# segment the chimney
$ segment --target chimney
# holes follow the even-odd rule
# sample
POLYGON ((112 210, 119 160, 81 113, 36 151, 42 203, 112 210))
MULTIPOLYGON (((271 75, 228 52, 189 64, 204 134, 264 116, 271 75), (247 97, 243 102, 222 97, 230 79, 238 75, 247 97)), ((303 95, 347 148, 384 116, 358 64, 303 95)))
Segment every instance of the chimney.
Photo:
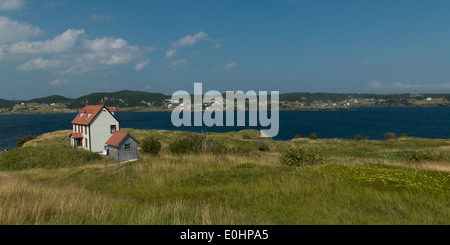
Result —
POLYGON ((89 105, 87 99, 85 105, 88 106, 89 105))
POLYGON ((104 106, 105 105, 104 100, 102 98, 101 105, 104 106))

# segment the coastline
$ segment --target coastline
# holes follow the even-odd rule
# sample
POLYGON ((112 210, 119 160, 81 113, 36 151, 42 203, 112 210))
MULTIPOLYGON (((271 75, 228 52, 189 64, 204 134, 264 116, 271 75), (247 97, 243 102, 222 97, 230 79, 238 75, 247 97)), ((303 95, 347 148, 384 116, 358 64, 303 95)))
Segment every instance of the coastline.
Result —
MULTIPOLYGON (((279 111, 348 111, 357 108, 435 108, 450 107, 450 104, 437 104, 435 105, 419 105, 397 106, 380 106, 362 105, 346 107, 340 107, 336 108, 330 107, 319 108, 315 107, 293 108, 280 108, 279 111)), ((60 111, 41 112, 37 111, 23 112, 0 112, 0 115, 31 115, 36 114, 34 115, 57 114, 66 114, 77 113, 77 109, 72 109, 68 110, 60 111)), ((117 108, 115 112, 172 112, 172 110, 166 109, 149 109, 145 108, 139 109, 117 108)))

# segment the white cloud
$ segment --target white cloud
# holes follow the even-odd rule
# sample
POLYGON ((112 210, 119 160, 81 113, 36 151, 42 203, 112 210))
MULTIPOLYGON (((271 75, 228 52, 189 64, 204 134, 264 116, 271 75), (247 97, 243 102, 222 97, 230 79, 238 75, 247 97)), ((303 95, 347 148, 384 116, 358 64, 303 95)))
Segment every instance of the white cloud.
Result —
POLYGON ((209 36, 207 34, 203 32, 200 32, 193 35, 187 35, 180 39, 176 42, 172 44, 173 48, 173 49, 168 50, 165 55, 166 55, 167 58, 171 58, 177 53, 179 48, 181 48, 194 45, 199 41, 209 36))
POLYGON ((95 52, 102 52, 112 50, 116 50, 125 48, 129 47, 127 41, 121 38, 109 38, 105 37, 103 38, 98 38, 94 40, 86 40, 84 44, 86 47, 95 52))
POLYGON ((173 57, 177 51, 178 50, 172 49, 170 51, 169 49, 166 53, 166 57, 169 58, 173 57))
POLYGON ((180 60, 172 62, 169 66, 170 69, 174 71, 186 65, 187 61, 186 59, 182 59, 184 60, 180 60))
POLYGON ((223 46, 223 44, 221 43, 217 43, 210 49, 215 50, 217 50, 222 48, 223 46))
POLYGON ((380 89, 384 87, 383 84, 382 84, 378 81, 374 80, 376 81, 373 81, 367 84, 367 88, 368 87, 372 89, 380 89))
POLYGON ((51 82, 50 85, 51 86, 56 86, 69 84, 69 81, 67 79, 61 78, 63 79, 57 79, 51 82))
MULTIPOLYGON (((145 54, 155 50, 152 48, 129 45, 127 41, 121 38, 113 38, 109 37, 97 38, 93 40, 89 40, 84 30, 68 30, 54 38, 43 41, 29 42, 23 41, 14 43, 7 45, 0 46, 0 56, 5 56, 13 57, 17 60, 29 60, 23 64, 16 67, 16 69, 25 71, 46 70, 54 73, 69 74, 83 73, 104 68, 111 66, 127 64, 139 60, 143 60, 145 54)), ((135 70, 139 71, 147 65, 149 60, 145 60, 135 66, 135 70)))
POLYGON ((24 0, 0 0, 0 10, 7 11, 11 11, 20 9, 24 7, 25 7, 26 3, 24 0))
POLYGON ((234 62, 227 64, 222 68, 221 69, 217 68, 212 71, 216 72, 223 71, 231 70, 238 66, 238 63, 237 62, 234 62))
POLYGON ((223 70, 230 70, 236 67, 238 64, 237 62, 234 62, 230 63, 224 66, 223 70))
POLYGON ((87 52, 84 56, 89 60, 97 61, 110 66, 129 63, 134 60, 140 57, 145 50, 138 47, 129 45, 125 39, 119 38, 108 38, 100 38, 93 40, 87 40, 84 42, 84 46, 87 50, 87 52))
POLYGON ((61 63, 57 60, 46 60, 42 58, 38 58, 29 61, 17 67, 18 70, 28 71, 39 70, 44 70, 48 69, 55 68, 59 67, 61 63))
POLYGON ((102 63, 110 66, 122 64, 126 64, 130 62, 133 58, 132 59, 132 54, 128 53, 121 53, 119 54, 115 54, 110 56, 108 59, 100 61, 102 62, 102 63))
POLYGON ((79 40, 80 35, 85 34, 85 30, 73 30, 69 29, 60 35, 57 36, 53 39, 44 41, 28 42, 23 41, 11 44, 8 49, 9 53, 14 54, 32 54, 55 53, 59 53, 68 51, 73 49, 76 44, 77 40, 79 40))
POLYGON ((112 18, 110 14, 105 15, 99 14, 93 13, 95 14, 93 14, 87 18, 87 20, 92 22, 103 21, 112 21, 112 18))
POLYGON ((423 87, 420 85, 414 85, 406 84, 398 82, 394 82, 396 83, 393 83, 391 87, 394 89, 398 90, 402 90, 417 89, 423 87))
POLYGON ((172 45, 176 48, 179 48, 188 46, 192 46, 196 44, 198 41, 203 39, 207 37, 208 36, 207 34, 203 32, 200 32, 193 35, 188 35, 180 39, 175 43, 172 45))
POLYGON ((37 37, 41 32, 40 28, 24 23, 12 20, 6 17, 0 16, 0 45, 15 41, 27 39, 31 37, 37 37))
POLYGON ((136 71, 140 71, 147 66, 150 61, 151 60, 146 60, 144 61, 143 61, 137 64, 134 68, 136 71))

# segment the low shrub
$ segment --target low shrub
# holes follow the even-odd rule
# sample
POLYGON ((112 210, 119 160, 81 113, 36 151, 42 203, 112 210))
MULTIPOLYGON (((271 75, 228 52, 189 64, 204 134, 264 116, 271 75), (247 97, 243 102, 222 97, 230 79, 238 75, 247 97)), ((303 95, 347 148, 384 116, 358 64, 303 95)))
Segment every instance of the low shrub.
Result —
POLYGON ((199 153, 202 151, 203 145, 203 137, 200 135, 194 134, 190 134, 192 135, 185 136, 179 139, 177 139, 173 141, 169 144, 169 151, 175 154, 199 153))
POLYGON ((359 135, 355 135, 354 140, 370 140, 370 136, 359 135))
POLYGON ((316 133, 311 133, 309 137, 309 139, 315 140, 319 138, 318 137, 316 133))
POLYGON ((417 162, 430 161, 441 161, 445 159, 445 157, 443 153, 435 154, 430 151, 414 151, 409 154, 408 159, 411 161, 417 162))
POLYGON ((258 150, 262 152, 266 152, 270 151, 270 147, 268 143, 263 141, 258 141, 256 144, 258 150))
POLYGON ((33 135, 27 135, 21 138, 18 138, 16 144, 17 147, 21 147, 27 142, 37 138, 37 136, 33 135))
POLYGON ((296 148, 289 148, 285 150, 281 153, 280 160, 282 164, 290 166, 303 166, 312 165, 320 163, 324 161, 324 159, 319 152, 313 149, 305 149, 298 147, 294 147, 296 148))
POLYGON ((396 138, 396 134, 391 132, 387 132, 389 133, 385 133, 384 136, 386 140, 396 139, 394 138, 396 138))
POLYGON ((228 152, 227 147, 217 141, 213 139, 207 138, 206 135, 192 134, 183 137, 179 139, 175 140, 169 144, 169 152, 176 154, 195 154, 202 153, 223 154, 228 152))
POLYGON ((202 152, 206 153, 210 153, 218 155, 219 154, 225 154, 228 152, 228 148, 223 144, 220 142, 216 140, 205 137, 203 137, 202 144, 202 152))
POLYGON ((161 143, 156 137, 148 136, 141 142, 141 146, 142 152, 156 156, 160 152, 161 148, 161 143))
POLYGON ((252 139, 252 138, 249 134, 245 133, 243 133, 242 136, 243 139, 252 139))
POLYGON ((256 150, 255 147, 253 144, 240 144, 237 146, 235 146, 230 149, 231 153, 238 154, 246 154, 257 151, 256 150))

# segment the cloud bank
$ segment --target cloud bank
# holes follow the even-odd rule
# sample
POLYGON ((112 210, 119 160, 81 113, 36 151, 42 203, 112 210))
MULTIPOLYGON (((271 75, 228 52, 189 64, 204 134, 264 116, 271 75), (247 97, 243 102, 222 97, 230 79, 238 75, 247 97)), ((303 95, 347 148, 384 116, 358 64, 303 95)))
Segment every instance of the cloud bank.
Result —
MULTIPOLYGON (((1 16, 0 21, 0 45, 0 61, 5 60, 14 60, 18 62, 25 60, 22 64, 16 66, 16 70, 27 71, 45 70, 53 73, 72 74, 83 73, 112 66, 128 64, 140 60, 144 60, 144 55, 152 52, 154 48, 130 45, 127 41, 121 38, 106 37, 90 39, 84 29, 69 29, 62 33, 50 39, 43 41, 16 41, 20 39, 26 39, 40 34, 40 28, 14 21, 1 16), (9 32, 12 30, 16 30, 16 32, 9 32)), ((148 63, 148 61, 141 61, 135 67, 136 72, 142 70, 148 63)))
POLYGON ((25 0, 0 0, 0 10, 3 11, 12 11, 22 9, 26 4, 25 0))

